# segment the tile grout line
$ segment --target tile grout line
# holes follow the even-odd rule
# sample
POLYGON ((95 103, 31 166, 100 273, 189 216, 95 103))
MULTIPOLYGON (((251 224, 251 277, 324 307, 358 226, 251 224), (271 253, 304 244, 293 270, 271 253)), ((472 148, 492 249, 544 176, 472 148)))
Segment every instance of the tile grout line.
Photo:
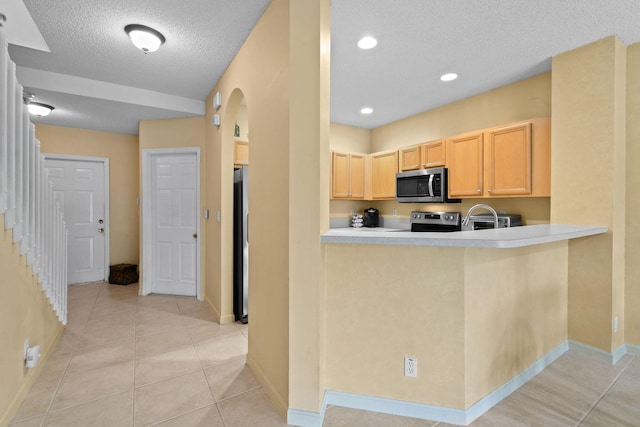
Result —
POLYGON ((583 423, 593 411, 601 401, 608 393, 611 389, 617 382, 622 375, 635 359, 636 356, 631 355, 633 356, 628 363, 623 367, 617 376, 613 379, 611 383, 601 395, 593 405, 579 421, 576 425, 576 427, 580 427, 583 423))
MULTIPOLYGON (((40 426, 44 426, 49 416, 52 411, 53 404, 56 398, 67 372, 69 366, 78 349, 78 345, 80 341, 80 338, 78 340, 75 344, 72 351, 69 353, 71 354, 58 381, 58 383, 52 396, 43 418, 41 422, 40 426)), ((90 312, 89 317, 93 311, 95 304, 100 293, 101 289, 97 292, 90 312)), ((79 334, 79 338, 82 336, 86 327, 86 323, 88 322, 88 317, 82 328, 82 330, 79 334)))

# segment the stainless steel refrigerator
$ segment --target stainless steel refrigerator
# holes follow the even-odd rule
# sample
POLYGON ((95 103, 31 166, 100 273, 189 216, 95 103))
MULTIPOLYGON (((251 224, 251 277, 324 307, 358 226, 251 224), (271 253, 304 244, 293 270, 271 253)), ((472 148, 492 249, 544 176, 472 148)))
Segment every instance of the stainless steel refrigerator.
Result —
POLYGON ((234 260, 233 275, 234 281, 233 302, 235 319, 247 324, 248 320, 248 281, 249 273, 248 269, 249 253, 248 228, 248 165, 234 170, 234 211, 233 226, 234 230, 233 247, 234 260))

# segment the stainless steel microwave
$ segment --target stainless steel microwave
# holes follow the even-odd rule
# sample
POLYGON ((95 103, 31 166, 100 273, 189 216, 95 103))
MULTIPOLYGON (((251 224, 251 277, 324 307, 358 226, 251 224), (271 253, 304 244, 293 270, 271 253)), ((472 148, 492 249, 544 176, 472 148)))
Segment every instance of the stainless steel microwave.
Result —
POLYGON ((458 203, 461 199, 450 199, 448 196, 448 169, 443 167, 396 173, 396 201, 400 203, 458 203))

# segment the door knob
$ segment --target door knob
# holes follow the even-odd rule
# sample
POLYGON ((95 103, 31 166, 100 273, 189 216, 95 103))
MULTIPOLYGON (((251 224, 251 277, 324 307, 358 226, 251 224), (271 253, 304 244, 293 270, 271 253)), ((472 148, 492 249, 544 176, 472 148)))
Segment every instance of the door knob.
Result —
POLYGON ((104 233, 104 229, 105 231, 104 227, 100 227, 99 229, 98 227, 98 231, 101 233, 104 233))
POLYGON ((195 232, 193 235, 193 238, 197 238, 197 234, 195 232))
POLYGON ((99 224, 103 224, 104 222, 104 220, 103 219, 99 219, 98 223, 99 221, 99 224))

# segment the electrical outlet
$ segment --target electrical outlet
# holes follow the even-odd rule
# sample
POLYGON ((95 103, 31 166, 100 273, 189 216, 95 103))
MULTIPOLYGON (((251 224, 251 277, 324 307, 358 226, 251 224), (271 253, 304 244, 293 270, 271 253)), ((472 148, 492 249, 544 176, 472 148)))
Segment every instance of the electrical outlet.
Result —
POLYGON ((392 216, 397 216, 397 209, 393 209, 392 212, 392 216))
POLYGON ((355 210, 353 209, 350 210, 350 214, 352 217, 355 213, 355 210))
POLYGON ((404 359, 404 375, 407 377, 417 377, 417 359, 412 357, 409 357, 405 356, 404 359))
POLYGON ((616 333, 618 332, 619 326, 619 320, 617 316, 614 318, 613 327, 613 332, 616 333))

